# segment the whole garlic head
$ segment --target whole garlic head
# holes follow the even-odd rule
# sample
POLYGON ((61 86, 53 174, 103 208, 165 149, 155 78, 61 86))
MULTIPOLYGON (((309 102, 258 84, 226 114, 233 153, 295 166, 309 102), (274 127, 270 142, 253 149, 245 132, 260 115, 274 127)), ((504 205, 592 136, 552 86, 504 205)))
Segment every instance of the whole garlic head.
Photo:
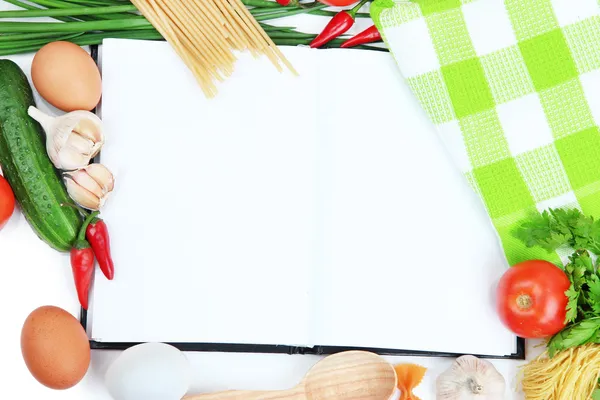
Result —
POLYGON ((114 188, 114 179, 113 175, 106 167, 101 164, 91 164, 86 167, 73 171, 64 174, 64 179, 68 194, 78 205, 87 209, 97 211, 103 206, 109 194, 114 188))
POLYGON ((93 113, 86 111, 74 111, 59 117, 52 117, 31 106, 28 110, 28 114, 42 125, 46 133, 46 147, 49 157, 56 168, 64 170, 75 170, 87 166, 93 157, 97 155, 104 143, 101 120, 93 113))
POLYGON ((436 400, 503 400, 504 396, 506 384, 504 378, 489 361, 480 359, 473 356, 467 355, 458 358, 451 367, 438 377, 436 383, 436 400))

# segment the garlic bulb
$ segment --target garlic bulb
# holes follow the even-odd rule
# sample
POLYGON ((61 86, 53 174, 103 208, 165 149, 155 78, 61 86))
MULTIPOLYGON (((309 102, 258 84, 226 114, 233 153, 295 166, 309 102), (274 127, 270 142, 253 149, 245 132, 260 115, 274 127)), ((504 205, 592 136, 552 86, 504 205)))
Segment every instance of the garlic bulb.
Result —
POLYGON ((102 207, 106 200, 109 194, 114 188, 114 179, 113 175, 106 167, 101 164, 91 164, 84 168, 69 172, 64 173, 64 179, 67 190, 70 196, 76 203, 85 208, 96 211, 102 207))
POLYGON ((448 370, 443 373, 437 378, 436 387, 437 400, 500 400, 504 399, 505 386, 506 386, 504 377, 500 374, 490 362, 468 355, 458 358, 448 370))
POLYGON ((28 114, 42 125, 46 133, 46 149, 51 160, 56 168, 64 170, 75 170, 87 166, 92 158, 97 155, 104 143, 101 120, 93 113, 86 111, 74 111, 59 117, 52 117, 31 106, 28 110, 28 114))

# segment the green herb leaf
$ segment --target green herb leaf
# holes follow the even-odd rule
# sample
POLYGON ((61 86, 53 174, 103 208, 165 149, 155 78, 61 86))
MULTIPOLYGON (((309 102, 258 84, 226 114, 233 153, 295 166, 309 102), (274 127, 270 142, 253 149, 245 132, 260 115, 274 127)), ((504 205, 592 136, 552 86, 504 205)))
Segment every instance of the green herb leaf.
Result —
POLYGON ((565 329, 551 339, 548 348, 550 357, 553 357, 555 353, 572 347, 583 345, 592 341, 596 340, 596 335, 600 327, 600 317, 584 320, 565 329))
POLYGON ((582 269, 578 273, 578 278, 581 279, 586 272, 590 274, 594 274, 595 270, 593 262, 589 254, 586 250, 577 250, 574 254, 570 256, 570 260, 574 267, 576 272, 578 269, 582 269))
POLYGON ((591 400, 600 400, 600 389, 596 389, 592 394, 592 396, 591 400))
POLYGON ((600 221, 596 221, 591 217, 585 216, 577 209, 550 209, 539 214, 533 215, 516 230, 514 234, 529 247, 539 246, 550 252, 554 251, 560 247, 564 246, 568 246, 578 249, 586 249, 596 254, 600 254, 600 221))
POLYGON ((572 283, 570 287, 565 293, 568 298, 567 311, 566 315, 565 324, 568 324, 576 321, 578 314, 578 303, 580 292, 574 288, 572 283))
POLYGON ((557 353, 563 349, 563 342, 568 334, 568 328, 565 328, 557 334, 552 337, 547 346, 548 353, 550 358, 551 358, 557 353))
POLYGON ((595 274, 590 277, 587 283, 589 290, 587 300, 587 302, 592 309, 595 314, 600 314, 600 278, 595 274))
POLYGON ((570 243, 572 239, 572 235, 568 226, 558 222, 547 210, 542 213, 534 215, 521 225, 514 234, 529 247, 539 246, 551 252, 562 246, 570 243))
POLYGON ((548 350, 551 357, 559 351, 592 342, 600 344, 600 271, 598 267, 600 263, 600 257, 595 262, 590 254, 600 255, 600 222, 576 209, 550 209, 539 214, 534 215, 521 225, 514 235, 519 238, 529 247, 537 246, 552 252, 561 247, 575 249, 568 262, 563 269, 571 283, 565 294, 568 299, 565 320, 566 327, 552 338, 548 345, 548 350))

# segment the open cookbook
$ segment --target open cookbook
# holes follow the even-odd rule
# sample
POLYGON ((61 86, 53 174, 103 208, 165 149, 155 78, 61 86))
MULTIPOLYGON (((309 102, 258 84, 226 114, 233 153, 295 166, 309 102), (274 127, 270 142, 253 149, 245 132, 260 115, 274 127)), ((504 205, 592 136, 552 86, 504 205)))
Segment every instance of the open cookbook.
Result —
POLYGON ((508 266, 488 217, 479 200, 447 154, 439 137, 405 84, 390 53, 346 50, 315 50, 299 47, 281 48, 300 74, 278 73, 268 61, 241 54, 233 77, 221 86, 217 97, 207 101, 189 72, 166 42, 105 40, 100 59, 103 78, 103 98, 99 113, 109 136, 100 158, 119 179, 102 215, 112 225, 113 256, 119 270, 111 284, 97 275, 86 327, 95 348, 123 348, 135 343, 156 341, 172 343, 189 350, 327 353, 342 348, 368 348, 381 353, 460 354, 523 358, 523 343, 502 326, 495 312, 491 289, 508 266))

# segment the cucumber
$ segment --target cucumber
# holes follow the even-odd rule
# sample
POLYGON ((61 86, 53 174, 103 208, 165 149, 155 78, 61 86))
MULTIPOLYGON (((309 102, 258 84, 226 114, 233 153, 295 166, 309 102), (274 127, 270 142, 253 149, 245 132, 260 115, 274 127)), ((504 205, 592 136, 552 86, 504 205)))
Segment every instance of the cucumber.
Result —
POLYGON ((9 60, 0 60, 0 164, 4 176, 12 188, 16 198, 25 217, 39 238, 58 251, 65 252, 70 250, 75 240, 82 223, 78 210, 68 205, 73 203, 69 196, 57 170, 53 166, 46 152, 44 131, 41 126, 27 114, 28 106, 35 106, 32 90, 27 78, 19 66, 9 60))

